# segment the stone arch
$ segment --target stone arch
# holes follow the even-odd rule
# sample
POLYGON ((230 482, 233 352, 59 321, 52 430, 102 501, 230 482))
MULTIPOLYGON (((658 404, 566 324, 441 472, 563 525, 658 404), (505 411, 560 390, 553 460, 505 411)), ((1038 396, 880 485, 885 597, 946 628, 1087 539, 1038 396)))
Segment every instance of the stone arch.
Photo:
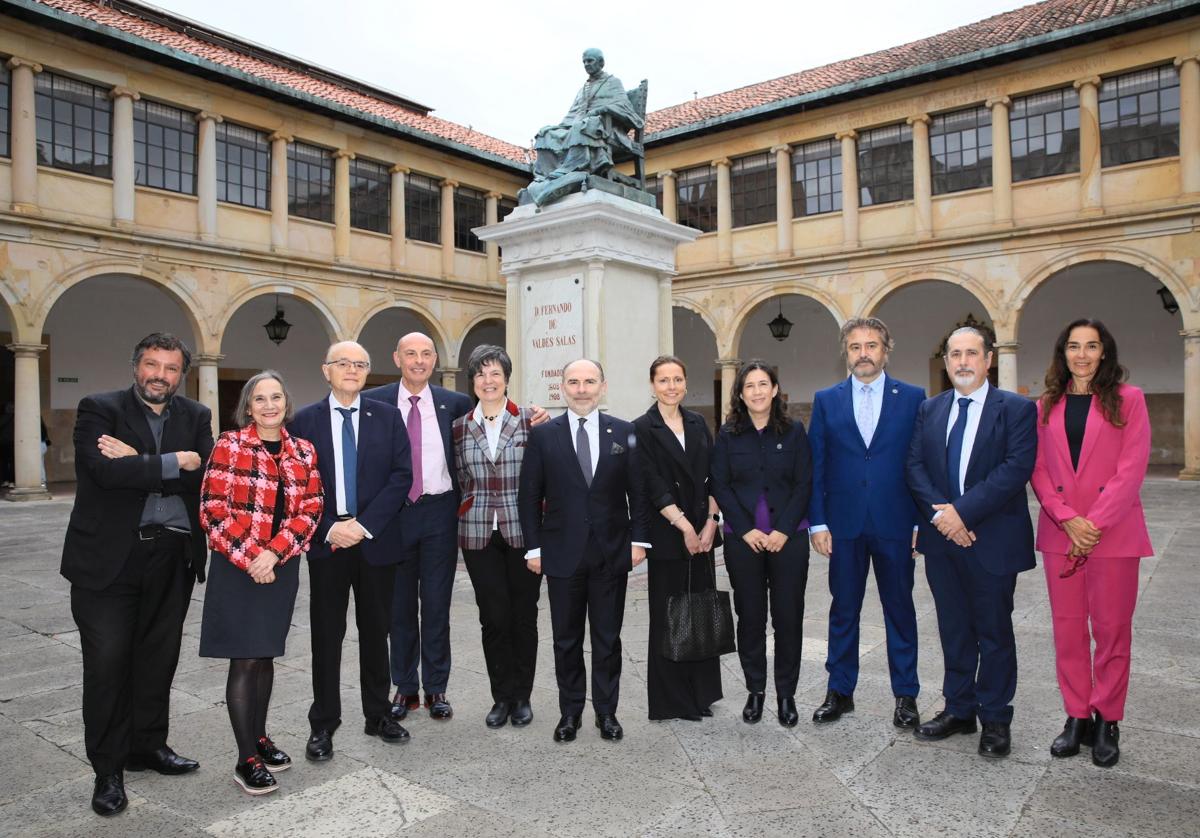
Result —
POLYGON ((454 349, 456 362, 455 366, 460 366, 465 363, 466 359, 462 357, 462 350, 468 337, 476 327, 489 322, 506 323, 504 311, 484 311, 474 317, 463 329, 454 349))
POLYGON ((233 317, 247 302, 262 296, 278 295, 295 297, 309 304, 318 314, 330 343, 343 339, 342 327, 337 318, 322 298, 312 290, 302 285, 286 281, 271 281, 252 285, 232 297, 218 316, 214 325, 213 336, 218 349, 233 317))
POLYGON ((715 332, 718 337, 718 349, 722 352, 736 353, 742 342, 746 325, 750 314, 763 303, 777 297, 793 295, 812 299, 826 309, 831 315, 839 327, 847 317, 831 296, 809 286, 796 282, 781 284, 771 284, 746 299, 738 309, 732 319, 732 325, 728 332, 729 340, 722 343, 721 332, 715 332))
POLYGON ((695 300, 684 297, 672 297, 672 306, 685 309, 698 316, 712 332, 717 339, 719 353, 724 350, 720 341, 720 331, 717 320, 706 306, 695 300))
POLYGON ((908 269, 893 276, 877 288, 865 299, 855 316, 873 316, 886 299, 905 287, 922 282, 937 281, 947 282, 960 287, 978 300, 983 311, 994 324, 1002 319, 1002 305, 981 282, 965 271, 945 266, 933 266, 908 269))
POLYGON ((350 333, 353 340, 359 340, 370 321, 382 312, 394 309, 401 309, 411 312, 423 323, 435 345, 439 360, 439 366, 445 366, 448 362, 451 344, 439 321, 426 306, 411 300, 384 300, 367 309, 354 325, 350 333))

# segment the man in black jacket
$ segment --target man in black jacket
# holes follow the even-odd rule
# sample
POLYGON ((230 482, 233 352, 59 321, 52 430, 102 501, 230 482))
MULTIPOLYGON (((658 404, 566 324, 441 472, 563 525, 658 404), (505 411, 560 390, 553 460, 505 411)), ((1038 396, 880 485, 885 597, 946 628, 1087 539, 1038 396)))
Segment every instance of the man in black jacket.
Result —
POLYGON ((142 340, 133 351, 133 387, 86 397, 79 404, 74 433, 77 490, 63 549, 61 572, 71 583, 71 608, 80 633, 84 672, 83 707, 86 751, 97 776, 91 806, 100 815, 115 815, 127 806, 122 770, 154 770, 162 774, 184 774, 199 767, 196 761, 180 757, 167 745, 170 688, 178 661, 183 623, 195 580, 203 581, 206 552, 198 517, 202 469, 213 447, 210 409, 176 393, 190 366, 190 351, 176 336, 155 332, 142 340))

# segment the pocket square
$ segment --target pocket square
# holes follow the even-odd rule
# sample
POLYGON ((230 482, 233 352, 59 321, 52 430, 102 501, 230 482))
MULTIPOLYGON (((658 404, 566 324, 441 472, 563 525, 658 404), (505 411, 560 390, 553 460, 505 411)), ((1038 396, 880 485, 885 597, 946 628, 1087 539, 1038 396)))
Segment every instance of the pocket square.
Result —
POLYGON ((626 450, 626 448, 618 443, 614 442, 610 450, 610 454, 615 455, 624 453, 626 450))

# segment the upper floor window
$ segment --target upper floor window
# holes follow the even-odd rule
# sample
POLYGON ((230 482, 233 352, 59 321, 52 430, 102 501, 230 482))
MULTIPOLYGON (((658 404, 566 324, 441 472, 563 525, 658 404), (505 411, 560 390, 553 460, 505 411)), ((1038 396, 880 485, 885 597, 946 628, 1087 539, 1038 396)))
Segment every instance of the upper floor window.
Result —
POLYGON ((350 223, 352 227, 380 233, 388 233, 390 228, 390 175, 387 166, 368 160, 357 158, 349 161, 350 223))
POLYGON ((111 178, 111 101, 107 90, 93 85, 47 72, 35 76, 35 100, 38 158, 39 164, 106 178, 111 178))
POLYGON ((989 186, 992 182, 992 136, 991 111, 984 106, 933 116, 930 125, 930 150, 932 173, 932 194, 936 195, 989 186))
POLYGON ((1179 154, 1180 90, 1177 68, 1167 65, 1102 80, 1099 92, 1099 112, 1102 166, 1110 166, 1179 154))
POLYGON ((456 248, 480 252, 486 252, 486 244, 475 235, 473 228, 486 225, 486 200, 483 192, 462 186, 454 188, 454 235, 456 248))
POLYGON ((663 183, 658 175, 650 175, 646 177, 645 191, 654 196, 656 208, 661 212, 663 208, 663 183))
POLYGON ((903 123, 865 131, 858 137, 858 171, 860 194, 860 207, 913 199, 912 127, 903 123))
POLYGON ((742 157, 732 161, 730 175, 730 192, 732 208, 732 225, 738 227, 774 221, 776 216, 776 186, 774 153, 766 152, 742 157))
POLYGON ((270 144, 267 133, 222 121, 216 125, 216 140, 217 200, 260 209, 269 208, 270 176, 270 144))
POLYGON ((406 238, 436 244, 441 242, 440 229, 441 194, 438 182, 429 177, 409 172, 406 176, 405 201, 405 214, 406 238))
POLYGON ((290 215, 328 222, 333 221, 333 160, 328 150, 300 142, 290 142, 288 146, 287 170, 288 174, 288 211, 290 215))
POLYGON ((833 138, 806 143, 792 148, 793 205, 793 217, 800 217, 842 210, 842 167, 841 142, 833 138))
POLYGON ((0 156, 10 157, 10 100, 11 92, 10 71, 2 60, 0 63, 0 156))
POLYGON ((715 169, 709 164, 679 172, 676 179, 677 205, 677 222, 705 232, 713 232, 717 226, 717 193, 715 169))
POLYGON ((1079 146, 1079 111, 1078 92, 1073 88, 1064 88, 1013 99, 1010 112, 1010 142, 1012 161, 1012 180, 1016 182, 1078 171, 1080 163, 1079 146))
POLYGON ((133 103, 135 184, 189 194, 195 193, 195 176, 197 127, 194 114, 163 104, 139 99, 133 103))

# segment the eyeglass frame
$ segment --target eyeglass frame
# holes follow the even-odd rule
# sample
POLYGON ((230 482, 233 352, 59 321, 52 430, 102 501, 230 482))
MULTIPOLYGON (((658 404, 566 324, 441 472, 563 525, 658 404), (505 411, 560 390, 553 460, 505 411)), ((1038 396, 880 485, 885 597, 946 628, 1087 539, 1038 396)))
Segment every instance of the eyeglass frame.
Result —
POLYGON ((352 368, 360 372, 370 371, 371 365, 369 361, 355 361, 343 358, 324 362, 323 361, 322 366, 334 366, 343 371, 346 371, 352 368))

